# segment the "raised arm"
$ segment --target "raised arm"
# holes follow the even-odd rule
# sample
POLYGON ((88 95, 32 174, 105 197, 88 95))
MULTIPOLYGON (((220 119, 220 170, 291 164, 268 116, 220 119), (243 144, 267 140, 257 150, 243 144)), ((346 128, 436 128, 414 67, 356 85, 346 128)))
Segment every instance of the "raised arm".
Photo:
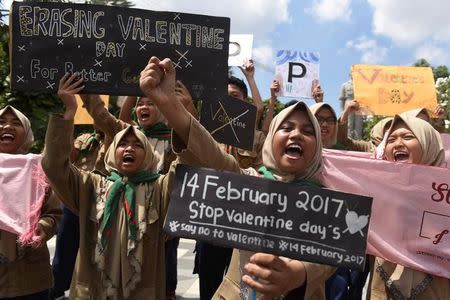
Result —
POLYGON ((161 61, 156 57, 152 57, 145 68, 141 73, 140 80, 140 85, 141 89, 146 96, 152 99, 173 129, 177 133, 172 138, 173 150, 179 155, 183 162, 194 166, 205 167, 238 172, 240 169, 238 164, 234 158, 223 151, 211 136, 209 132, 188 112, 181 102, 176 99, 175 90, 175 70, 170 59, 167 58, 161 61))
POLYGON ((105 108, 104 103, 98 95, 80 95, 83 102, 83 105, 94 120, 95 125, 102 131, 104 132, 107 138, 112 138, 114 135, 127 126, 125 122, 120 121, 105 108))
POLYGON ((65 105, 65 112, 63 116, 53 115, 50 118, 45 140, 45 149, 42 161, 42 167, 48 178, 51 183, 53 189, 65 205, 75 212, 79 212, 79 185, 87 175, 71 165, 70 157, 73 141, 73 122, 77 107, 77 103, 74 94, 80 92, 84 87, 81 80, 76 81, 75 75, 66 74, 60 81, 58 95, 65 105))
POLYGON ((136 104, 137 98, 138 97, 132 96, 126 96, 119 113, 119 119, 126 123, 132 124, 132 111, 136 104))
POLYGON ((254 105, 255 105, 257 109, 256 118, 256 124, 258 125, 263 113, 264 107, 264 105, 255 80, 254 77, 255 71, 255 67, 252 59, 249 59, 245 61, 244 67, 239 67, 245 76, 247 81, 248 82, 252 97, 254 105))
POLYGON ((262 132, 266 135, 268 134, 269 128, 274 115, 274 111, 275 105, 277 98, 276 94, 278 93, 280 89, 280 85, 278 80, 274 79, 272 83, 270 88, 271 96, 269 100, 268 110, 267 111, 262 129, 262 132))

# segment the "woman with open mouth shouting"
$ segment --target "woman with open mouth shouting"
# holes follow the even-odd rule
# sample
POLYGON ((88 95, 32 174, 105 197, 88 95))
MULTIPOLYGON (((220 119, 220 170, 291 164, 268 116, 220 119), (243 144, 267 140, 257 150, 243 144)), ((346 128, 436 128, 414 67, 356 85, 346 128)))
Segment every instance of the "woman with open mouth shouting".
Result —
MULTIPOLYGON (((61 217, 61 212, 59 208, 59 202, 51 193, 50 189, 46 189, 43 195, 41 207, 37 212, 37 223, 34 231, 35 241, 32 246, 25 246, 18 243, 18 235, 0 229, 0 299, 6 298, 25 297, 29 299, 47 299, 49 290, 53 284, 49 253, 46 243, 55 233, 61 217)), ((0 110, 0 153, 17 155, 27 153, 34 140, 29 119, 18 110, 9 105, 0 110)), ((18 185, 16 195, 23 198, 21 191, 27 189, 18 185)), ((18 165, 15 167, 20 168, 25 166, 18 165)))
MULTIPOLYGON (((235 158, 225 152, 198 121, 190 115, 179 101, 175 101, 174 85, 175 81, 175 70, 171 61, 167 58, 161 61, 155 57, 151 57, 145 69, 141 72, 140 86, 145 95, 152 98, 169 123, 176 133, 172 138, 173 150, 180 156, 180 160, 185 163, 222 170, 232 171, 255 176, 263 176, 269 179, 306 184, 315 184, 309 181, 322 167, 321 153, 322 145, 319 125, 309 109, 304 103, 300 102, 281 111, 273 120, 263 147, 263 162, 264 166, 257 171, 253 168, 241 169, 235 158)), ((285 295, 299 299, 304 295, 306 299, 324 299, 324 282, 333 272, 335 268, 328 266, 288 259, 265 253, 252 253, 250 261, 240 261, 240 252, 235 249, 229 271, 224 281, 216 293, 213 299, 240 299, 240 293, 249 293, 249 287, 265 297, 277 297, 285 295), (245 273, 240 274, 239 263, 245 273), (238 287, 244 282, 242 290, 238 287), (255 280, 256 277, 263 280, 255 280)))
MULTIPOLYGON (((376 271, 371 272, 370 284, 371 288, 370 294, 370 299, 380 300, 389 299, 415 299, 419 300, 450 299, 450 280, 416 271, 385 260, 380 258, 375 258, 374 269, 376 271)), ((390 128, 387 133, 387 139, 384 154, 386 160, 395 162, 419 164, 434 166, 440 166, 444 159, 444 151, 442 141, 438 132, 427 122, 419 118, 405 115, 397 115, 394 119, 390 128)))
POLYGON ((79 215, 80 231, 80 246, 70 292, 70 299, 146 299, 159 300, 165 298, 164 257, 164 245, 166 236, 162 229, 167 210, 175 162, 166 175, 162 175, 157 172, 158 160, 148 139, 137 127, 130 125, 116 134, 105 155, 105 167, 110 175, 105 176, 98 173, 79 170, 70 163, 70 154, 72 145, 73 121, 78 105, 73 94, 78 92, 83 88, 81 80, 76 81, 76 75, 61 79, 59 88, 68 90, 58 93, 65 106, 64 116, 51 115, 46 136, 46 151, 42 161, 43 168, 56 192, 60 195, 64 204, 79 215), (66 80, 72 84, 65 85, 66 80))

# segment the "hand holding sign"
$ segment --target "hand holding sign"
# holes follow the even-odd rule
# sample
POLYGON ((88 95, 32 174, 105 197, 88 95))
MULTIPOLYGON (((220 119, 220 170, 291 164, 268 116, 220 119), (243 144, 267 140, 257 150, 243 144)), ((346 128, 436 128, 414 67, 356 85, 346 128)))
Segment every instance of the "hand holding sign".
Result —
POLYGON ((157 57, 153 56, 150 59, 147 65, 141 73, 140 80, 140 88, 145 95, 156 102, 160 105, 167 103, 175 99, 175 75, 176 73, 172 62, 168 57, 161 61, 157 57))

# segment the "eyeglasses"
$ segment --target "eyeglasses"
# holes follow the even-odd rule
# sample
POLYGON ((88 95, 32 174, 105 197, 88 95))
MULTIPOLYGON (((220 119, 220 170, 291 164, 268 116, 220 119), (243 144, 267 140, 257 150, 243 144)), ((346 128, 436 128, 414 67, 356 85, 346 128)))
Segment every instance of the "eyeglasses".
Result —
POLYGON ((320 126, 321 125, 325 122, 328 124, 335 124, 337 121, 338 120, 334 117, 325 117, 327 118, 321 117, 316 117, 317 120, 320 126))

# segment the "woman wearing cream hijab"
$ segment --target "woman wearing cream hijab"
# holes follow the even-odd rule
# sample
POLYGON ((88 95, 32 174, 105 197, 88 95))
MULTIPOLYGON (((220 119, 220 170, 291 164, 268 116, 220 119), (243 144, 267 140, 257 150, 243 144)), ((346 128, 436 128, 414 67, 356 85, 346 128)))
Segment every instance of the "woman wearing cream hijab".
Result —
MULTIPOLYGON (((374 267, 371 273, 370 284, 371 288, 367 298, 372 300, 405 299, 430 300, 438 300, 450 299, 450 280, 407 268, 402 266, 377 257, 374 262, 374 267)), ((415 117, 402 115, 395 117, 391 126, 387 133, 387 137, 385 151, 385 159, 391 161, 438 166, 443 162, 444 156, 444 152, 441 139, 439 133, 427 122, 421 119, 415 117)))
MULTIPOLYGON (((74 299, 144 299, 159 300, 165 298, 164 257, 164 249, 165 235, 162 228, 168 205, 169 193, 174 172, 174 167, 165 175, 156 174, 157 161, 153 148, 144 134, 135 127, 129 126, 115 135, 112 143, 105 154, 105 166, 110 175, 106 177, 94 172, 88 172, 77 169, 68 162, 72 143, 73 119, 78 105, 73 94, 79 92, 83 87, 80 80, 68 86, 61 87, 65 80, 61 80, 59 94, 66 107, 63 117, 52 115, 50 119, 46 137, 46 151, 42 162, 43 168, 54 189, 60 196, 65 205, 79 215, 80 229, 80 246, 69 296, 74 299)), ((75 80, 73 75, 70 80, 75 80)))
MULTIPOLYGON (((262 176, 254 168, 240 169, 236 160, 231 156, 225 153, 206 130, 195 120, 175 98, 174 92, 175 70, 169 58, 161 61, 157 57, 152 57, 145 69, 141 72, 140 85, 144 94, 153 99, 172 127, 177 134, 172 141, 174 149, 183 161, 193 165, 238 172, 249 175, 262 176)), ((265 177, 287 182, 305 181, 315 175, 321 167, 321 141, 318 137, 320 129, 316 120, 305 104, 301 102, 280 112, 272 122, 263 149, 263 168, 259 170, 265 177)), ((223 283, 227 287, 221 288, 216 292, 215 298, 238 299, 240 294, 239 283, 241 282, 260 293, 269 299, 283 295, 300 295, 305 293, 305 299, 324 299, 324 282, 335 268, 322 265, 292 260, 287 260, 277 256, 263 253, 257 253, 252 255, 249 263, 242 267, 246 274, 239 272, 239 257, 235 254, 230 266, 230 271, 235 270, 223 283), (255 276, 263 280, 254 280, 255 276), (225 293, 219 295, 221 290, 225 293)))
MULTIPOLYGON (((51 195, 50 190, 47 190, 39 213, 37 227, 34 234, 40 238, 41 242, 34 247, 25 247, 17 244, 18 236, 12 233, 6 231, 0 230, 0 283, 0 299, 6 298, 23 297, 27 299, 48 299, 48 289, 52 287, 53 283, 53 279, 50 266, 49 253, 46 243, 55 233, 61 217, 61 213, 58 200, 51 195)), ((13 154, 27 154, 34 140, 30 122, 28 118, 18 110, 13 107, 8 105, 0 110, 0 153, 13 154)))

